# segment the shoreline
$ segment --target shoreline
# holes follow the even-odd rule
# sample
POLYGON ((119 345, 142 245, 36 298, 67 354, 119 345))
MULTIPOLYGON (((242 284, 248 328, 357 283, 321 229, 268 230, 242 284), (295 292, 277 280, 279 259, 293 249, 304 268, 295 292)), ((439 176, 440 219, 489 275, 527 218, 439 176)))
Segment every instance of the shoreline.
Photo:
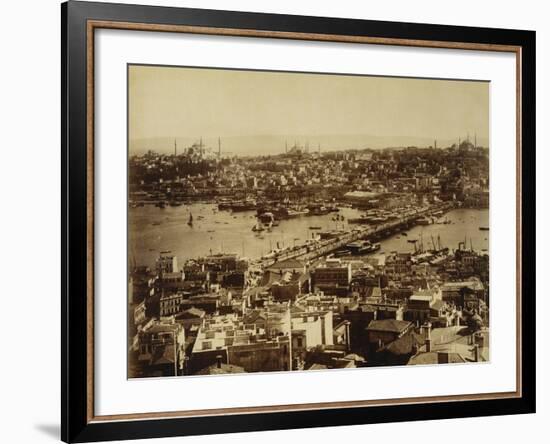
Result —
MULTIPOLYGON (((155 211, 151 206, 133 210, 143 215, 139 222, 135 218, 128 231, 128 253, 130 258, 134 256, 137 264, 151 266, 159 252, 165 250, 175 251, 184 260, 220 253, 236 253, 253 261, 259 261, 267 253, 275 248, 281 248, 297 245, 310 239, 313 233, 338 229, 351 232, 361 226, 331 221, 331 215, 319 216, 302 216, 281 221, 280 225, 269 232, 254 233, 250 230, 256 220, 254 211, 234 213, 222 211, 213 212, 211 204, 196 204, 189 207, 169 207, 155 211), (193 211, 197 223, 192 229, 187 224, 189 210, 193 211), (316 225, 322 226, 322 230, 310 230, 309 226, 316 225), (205 220, 211 216, 207 213, 213 214, 214 218, 205 220)), ((448 225, 443 224, 417 225, 408 229, 410 238, 426 232, 425 243, 430 244, 430 234, 436 236, 435 231, 440 232, 443 243, 448 247, 455 247, 455 241, 472 238, 477 251, 489 250, 489 243, 484 240, 489 238, 489 232, 479 231, 479 226, 488 225, 488 209, 457 208, 449 210, 447 214, 457 212, 473 212, 479 220, 473 227, 468 224, 462 225, 461 219, 457 216, 456 221, 448 225), (481 216, 487 211, 487 217, 481 216)), ((380 252, 399 251, 404 252, 413 251, 413 245, 406 242, 407 238, 400 231, 377 239, 382 247, 380 252)), ((357 209, 341 208, 348 215, 358 213, 357 209)))

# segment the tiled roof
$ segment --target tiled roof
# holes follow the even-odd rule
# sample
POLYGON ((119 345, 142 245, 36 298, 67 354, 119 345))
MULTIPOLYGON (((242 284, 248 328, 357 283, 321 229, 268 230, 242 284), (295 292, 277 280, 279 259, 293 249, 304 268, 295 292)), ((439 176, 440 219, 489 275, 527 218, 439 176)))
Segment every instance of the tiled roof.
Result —
POLYGON ((391 353, 395 355, 405 355, 413 353, 415 346, 419 346, 424 345, 425 341, 423 337, 413 332, 413 333, 405 335, 397 339, 386 346, 386 350, 391 353))
POLYGON ((279 269, 298 268, 303 268, 304 264, 300 261, 295 259, 288 259, 283 261, 275 262, 271 267, 270 265, 269 269, 279 269))
POLYGON ((392 319, 386 319, 382 320, 374 320, 370 322, 367 328, 368 331, 374 331, 389 332, 400 333, 407 329, 411 324, 411 322, 392 319))

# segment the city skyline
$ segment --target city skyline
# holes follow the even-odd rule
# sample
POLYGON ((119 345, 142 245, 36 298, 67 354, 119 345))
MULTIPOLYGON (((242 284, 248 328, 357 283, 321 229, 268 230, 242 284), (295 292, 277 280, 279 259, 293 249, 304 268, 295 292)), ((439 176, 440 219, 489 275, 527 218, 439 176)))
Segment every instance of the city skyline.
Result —
POLYGON ((206 145, 216 149, 219 136, 224 142, 224 148, 239 155, 259 155, 284 152, 284 144, 309 143, 311 148, 330 150, 415 146, 428 146, 438 139, 438 146, 449 145, 468 135, 484 147, 489 145, 489 83, 479 81, 443 80, 328 74, 297 73, 132 65, 129 70, 129 149, 131 154, 140 154, 150 149, 167 154, 173 152, 174 138, 182 148, 202 138, 206 145))
POLYGON ((202 142, 207 151, 217 154, 220 144, 222 152, 236 157, 274 155, 281 154, 295 145, 303 148, 308 147, 311 152, 321 151, 326 152, 369 149, 376 150, 402 148, 411 146, 424 148, 436 145, 437 149, 444 149, 454 144, 458 145, 461 141, 468 140, 480 147, 489 147, 488 140, 466 132, 463 136, 453 139, 432 139, 428 137, 386 136, 352 135, 319 135, 315 136, 299 135, 272 135, 217 137, 187 137, 181 136, 134 140, 129 142, 129 151, 131 155, 142 155, 149 151, 170 155, 176 151, 179 155, 187 148, 194 144, 202 142))

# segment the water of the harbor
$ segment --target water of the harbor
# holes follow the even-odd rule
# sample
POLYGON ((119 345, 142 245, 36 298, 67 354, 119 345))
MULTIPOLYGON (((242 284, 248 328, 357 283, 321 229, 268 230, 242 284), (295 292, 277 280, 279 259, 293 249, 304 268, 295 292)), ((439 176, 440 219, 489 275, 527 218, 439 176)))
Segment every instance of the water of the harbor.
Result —
MULTIPOLYGON (((218 211, 216 204, 195 203, 190 205, 161 208, 150 205, 129 209, 129 229, 128 236, 130 261, 140 265, 154 266, 155 260, 161 251, 171 250, 177 256, 181 264, 188 259, 219 252, 234 253, 253 259, 261 257, 275 248, 283 248, 303 242, 319 230, 310 227, 319 227, 323 230, 353 228, 357 225, 348 225, 347 219, 361 216, 362 211, 351 208, 341 208, 339 213, 331 213, 320 216, 304 216, 280 221, 278 226, 260 233, 251 231, 256 222, 255 211, 240 212, 218 211), (344 216, 344 221, 334 221, 336 214, 344 216), (190 214, 194 217, 192 226, 188 225, 190 214)), ((426 250, 439 246, 454 249, 458 248, 458 243, 466 241, 466 248, 480 251, 489 249, 489 231, 480 231, 479 227, 489 227, 489 210, 460 209, 448 212, 442 217, 452 222, 448 224, 435 224, 415 227, 407 230, 406 235, 399 233, 380 241, 381 249, 379 253, 400 252, 414 252, 415 244, 407 241, 417 239, 416 246, 422 242, 426 250)))

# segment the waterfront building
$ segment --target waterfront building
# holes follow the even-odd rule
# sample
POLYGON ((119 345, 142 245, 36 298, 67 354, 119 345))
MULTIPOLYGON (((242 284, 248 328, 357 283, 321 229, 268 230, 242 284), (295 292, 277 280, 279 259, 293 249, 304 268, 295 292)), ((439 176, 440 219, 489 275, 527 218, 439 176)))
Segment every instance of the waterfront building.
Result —
POLYGON ((214 272, 229 272, 237 270, 238 254, 221 253, 213 254, 200 259, 199 258, 199 262, 204 268, 206 270, 214 272))
POLYGON ((315 291, 321 291, 327 294, 334 294, 343 296, 347 296, 350 287, 352 275, 351 264, 343 262, 339 259, 327 259, 325 262, 315 268, 312 274, 313 288, 314 286, 315 291))
POLYGON ((176 273, 178 270, 178 266, 177 257, 169 251, 162 251, 156 261, 156 269, 158 274, 161 275, 165 273, 176 273))

